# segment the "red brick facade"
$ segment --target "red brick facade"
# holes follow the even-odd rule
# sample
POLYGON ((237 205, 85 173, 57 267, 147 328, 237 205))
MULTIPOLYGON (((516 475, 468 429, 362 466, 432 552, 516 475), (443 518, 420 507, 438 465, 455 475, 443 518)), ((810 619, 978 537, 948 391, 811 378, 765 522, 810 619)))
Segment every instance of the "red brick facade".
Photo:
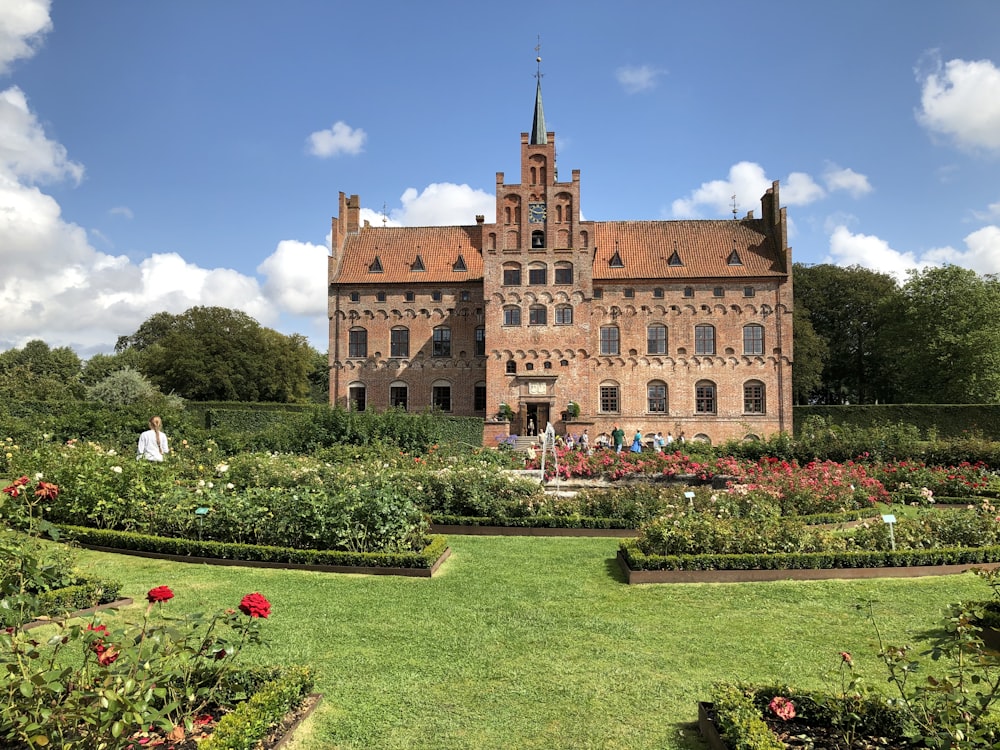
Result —
POLYGON ((330 400, 353 408, 381 410, 393 406, 494 419, 506 403, 514 413, 510 432, 524 434, 530 421, 543 429, 550 420, 559 432, 589 432, 591 441, 617 424, 631 437, 637 429, 648 437, 659 431, 713 442, 792 430, 792 261, 777 181, 761 198, 762 218, 715 220, 594 222, 580 220, 580 172, 573 169, 571 182, 556 182, 555 133, 545 133, 538 93, 535 133, 522 133, 520 182, 509 184, 496 173, 496 223, 445 227, 402 228, 359 226, 360 198, 340 193, 339 217, 334 217, 329 272, 330 400), (571 403, 579 407, 579 416, 570 422, 571 403))

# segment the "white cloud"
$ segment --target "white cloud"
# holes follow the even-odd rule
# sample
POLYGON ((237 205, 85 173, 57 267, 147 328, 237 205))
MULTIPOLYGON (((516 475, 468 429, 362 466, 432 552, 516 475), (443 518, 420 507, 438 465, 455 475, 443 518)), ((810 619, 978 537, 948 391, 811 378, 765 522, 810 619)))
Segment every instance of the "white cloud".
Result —
POLYGON ((933 70, 922 79, 921 106, 917 113, 917 120, 929 131, 951 137, 960 148, 971 149, 1000 150, 1000 69, 990 60, 969 61, 953 59, 943 65, 938 61, 933 70))
POLYGON ((905 281, 909 270, 949 264, 972 269, 981 274, 1000 273, 1000 227, 993 225, 986 226, 964 237, 967 250, 960 250, 950 247, 931 249, 919 255, 892 249, 886 241, 876 236, 852 233, 844 225, 834 228, 830 240, 830 255, 823 261, 843 266, 858 265, 892 275, 900 281, 905 281))
POLYGON ((771 187, 771 181, 766 176, 763 168, 755 163, 745 161, 732 165, 727 180, 716 180, 704 183, 687 198, 675 200, 672 205, 672 215, 677 218, 696 218, 700 216, 699 207, 706 205, 713 215, 731 215, 733 207, 733 196, 735 195, 739 212, 745 215, 746 211, 758 205, 756 201, 771 187))
POLYGON ((326 315, 327 291, 327 278, 329 251, 323 246, 290 240, 285 240, 279 243, 275 251, 256 268, 266 279, 262 290, 267 298, 283 310, 296 315, 317 316, 326 315))
POLYGON ((1000 201, 995 203, 989 204, 986 211, 973 211, 972 214, 977 220, 984 221, 989 221, 995 219, 1000 218, 1000 201))
POLYGON ((807 205, 825 197, 826 193, 815 181, 810 175, 800 172, 791 172, 780 185, 780 194, 781 202, 786 205, 807 205))
POLYGON ((639 66, 626 66, 618 68, 616 72, 616 77, 619 83, 628 94, 633 94, 653 89, 657 86, 658 78, 666 72, 647 65, 639 66))
POLYGON ((463 184, 459 185, 451 183, 431 183, 419 195, 415 188, 408 188, 401 197, 402 208, 390 211, 390 218, 405 226, 474 225, 476 215, 484 215, 486 222, 493 223, 496 209, 496 196, 463 184))
POLYGON ((49 13, 50 0, 16 0, 10 2, 0 3, 0 74, 8 72, 11 65, 15 60, 28 58, 34 54, 41 42, 42 36, 53 27, 49 13))
POLYGON ((918 260, 912 253, 893 250, 886 241, 876 236, 852 233, 844 226, 837 226, 830 237, 830 255, 824 262, 845 266, 857 265, 894 276, 900 282, 905 281, 909 269, 919 269, 935 264, 918 260))
POLYGON ((357 128, 352 128, 343 121, 336 121, 330 129, 317 131, 309 135, 307 140, 309 153, 320 158, 327 158, 343 154, 355 155, 362 152, 367 136, 364 130, 357 128))
POLYGON ((23 179, 30 183, 42 183, 59 181, 67 178, 79 183, 84 173, 83 166, 69 160, 66 150, 61 144, 48 139, 34 114, 29 110, 27 98, 22 90, 15 85, 0 93, 0 171, 16 179, 23 179))
POLYGON ((839 190, 847 191, 853 198, 859 198, 866 194, 870 193, 873 189, 866 176, 848 168, 841 168, 834 164, 830 164, 828 168, 824 173, 823 178, 828 190, 832 192, 839 190))
POLYGON ((120 216, 130 220, 134 218, 134 215, 131 209, 125 206, 117 206, 109 209, 109 214, 113 216, 120 216))

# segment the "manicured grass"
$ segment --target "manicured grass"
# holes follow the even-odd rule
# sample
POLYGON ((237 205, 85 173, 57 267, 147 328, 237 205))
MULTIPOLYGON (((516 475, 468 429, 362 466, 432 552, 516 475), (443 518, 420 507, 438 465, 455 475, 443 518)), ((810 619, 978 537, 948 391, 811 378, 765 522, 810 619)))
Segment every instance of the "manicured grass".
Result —
POLYGON ((609 539, 450 536, 453 554, 433 579, 344 575, 181 564, 84 551, 79 553, 80 568, 123 580, 123 594, 143 603, 147 589, 168 584, 177 596, 167 607, 206 611, 235 606, 244 594, 260 590, 273 603, 272 615, 264 630, 268 647, 243 654, 256 662, 309 663, 316 668, 323 701, 290 750, 398 748, 645 749, 703 748, 695 730, 696 702, 707 698, 709 686, 720 678, 787 683, 806 688, 836 687, 840 651, 850 651, 868 685, 881 690, 886 680, 875 659, 874 632, 855 605, 874 599, 881 627, 891 643, 919 646, 943 606, 958 599, 989 598, 989 588, 973 575, 881 580, 627 586, 614 560, 618 541, 609 539))

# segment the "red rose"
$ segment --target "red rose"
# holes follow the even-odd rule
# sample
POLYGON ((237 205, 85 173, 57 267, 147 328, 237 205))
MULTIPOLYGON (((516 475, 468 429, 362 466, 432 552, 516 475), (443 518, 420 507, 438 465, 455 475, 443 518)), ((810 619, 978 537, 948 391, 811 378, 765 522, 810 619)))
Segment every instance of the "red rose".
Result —
POLYGON ((21 493, 21 486, 15 483, 3 488, 2 492, 7 494, 13 498, 18 497, 21 493))
POLYGON ((153 588, 147 594, 147 600, 151 603, 159 603, 164 602, 174 597, 174 594, 170 588, 164 585, 153 588))
POLYGON ((98 657, 98 661, 101 666, 108 666, 116 661, 120 654, 115 648, 108 648, 99 653, 98 657))
POLYGON ((39 481, 36 489, 34 493, 35 496, 45 499, 54 499, 58 496, 59 489, 57 485, 43 481, 39 481))
POLYGON ((239 607, 240 611, 249 616, 255 618, 259 617, 266 618, 269 616, 271 608, 270 602, 261 594, 256 592, 244 596, 240 603, 239 607))
POLYGON ((13 484, 16 486, 22 487, 27 486, 30 480, 25 474, 16 480, 13 484))
POLYGON ((769 704, 769 708, 780 718, 786 722, 796 716, 796 711, 793 702, 787 698, 780 696, 775 696, 769 704))

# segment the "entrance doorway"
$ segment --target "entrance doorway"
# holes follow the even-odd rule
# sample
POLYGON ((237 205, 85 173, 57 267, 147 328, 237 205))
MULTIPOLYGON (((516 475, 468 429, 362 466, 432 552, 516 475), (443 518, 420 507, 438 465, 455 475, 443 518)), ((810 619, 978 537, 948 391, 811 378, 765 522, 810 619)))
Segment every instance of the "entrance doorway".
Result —
POLYGON ((543 433, 550 418, 550 404, 546 403, 527 403, 525 406, 523 427, 525 435, 538 435, 543 433))

